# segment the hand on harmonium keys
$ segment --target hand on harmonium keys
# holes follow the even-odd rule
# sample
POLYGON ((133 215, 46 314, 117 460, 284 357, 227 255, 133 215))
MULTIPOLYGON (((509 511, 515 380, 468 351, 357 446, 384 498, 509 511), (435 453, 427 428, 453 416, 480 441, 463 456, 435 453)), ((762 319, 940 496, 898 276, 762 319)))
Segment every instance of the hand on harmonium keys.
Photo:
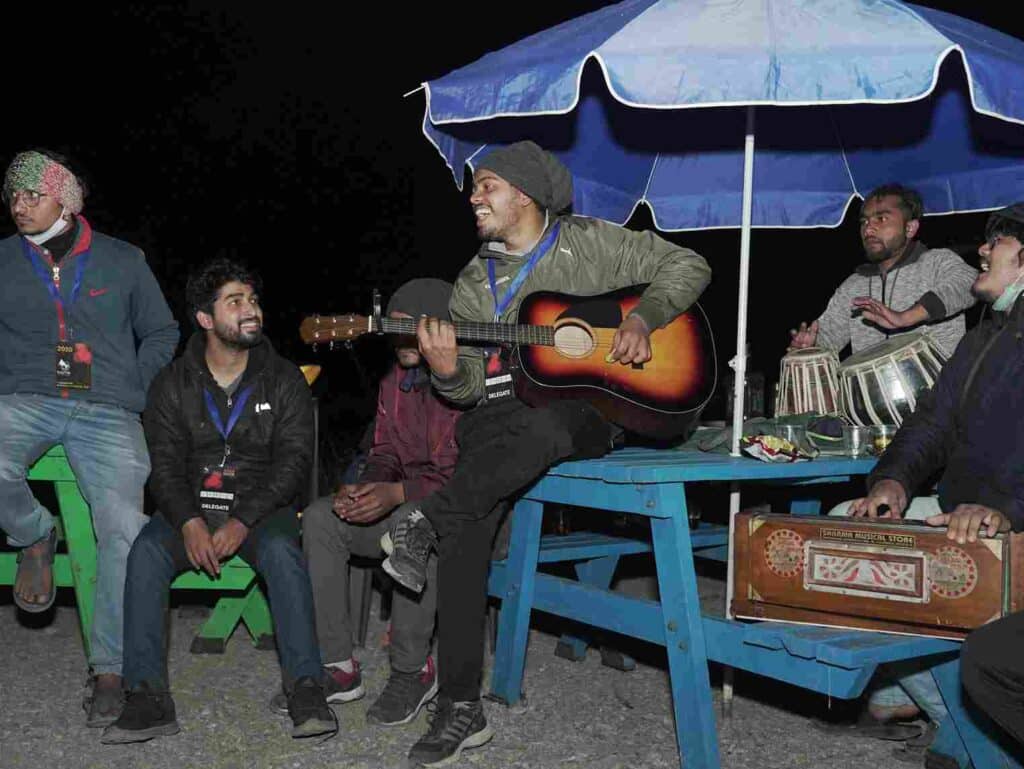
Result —
POLYGON ((985 536, 992 537, 1001 532, 1008 532, 1012 526, 1010 520, 999 511, 980 504, 960 504, 950 513, 939 514, 925 519, 928 524, 934 526, 948 526, 947 539, 955 540, 961 545, 967 542, 975 542, 982 528, 986 527, 985 536))
POLYGON ((855 500, 849 508, 851 517, 884 518, 900 518, 906 509, 908 500, 906 492, 899 482, 889 479, 884 479, 874 484, 867 497, 855 500))

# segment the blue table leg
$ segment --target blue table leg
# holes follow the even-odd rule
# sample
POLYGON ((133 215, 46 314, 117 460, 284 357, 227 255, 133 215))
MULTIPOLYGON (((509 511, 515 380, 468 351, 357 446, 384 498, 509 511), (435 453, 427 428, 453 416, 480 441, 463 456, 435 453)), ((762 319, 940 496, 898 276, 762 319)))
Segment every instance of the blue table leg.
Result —
POLYGON ((499 617, 499 630, 491 681, 491 695, 511 706, 520 699, 539 548, 543 510, 543 503, 523 499, 516 504, 512 520, 507 565, 506 593, 503 597, 499 617))
MULTIPOLYGON (((619 560, 619 556, 607 556, 575 564, 575 571, 580 582, 606 589, 610 587, 613 576, 619 560)), ((582 630, 579 635, 568 633, 562 635, 556 648, 555 654, 560 657, 574 661, 579 661, 585 658, 587 649, 591 644, 593 640, 590 633, 582 630)))
POLYGON ((682 484, 670 487, 660 486, 657 492, 656 510, 674 513, 671 518, 653 518, 651 522, 662 614, 665 630, 665 642, 670 671, 677 737, 682 764, 687 769, 720 769, 717 739, 717 729, 712 702, 702 618, 692 554, 685 498, 682 484))
POLYGON ((1020 769, 1021 765, 1004 752, 993 738, 999 728, 975 708, 966 708, 960 678, 960 662, 958 657, 931 668, 950 715, 941 724, 932 749, 956 759, 962 769, 972 766, 976 769, 1020 769))

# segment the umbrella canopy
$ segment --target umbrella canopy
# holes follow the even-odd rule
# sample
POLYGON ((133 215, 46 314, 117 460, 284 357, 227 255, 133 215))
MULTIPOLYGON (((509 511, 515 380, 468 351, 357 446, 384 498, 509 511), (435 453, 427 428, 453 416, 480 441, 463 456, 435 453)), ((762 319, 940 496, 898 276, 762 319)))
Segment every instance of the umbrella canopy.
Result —
POLYGON ((743 0, 729 4, 684 0, 627 0, 536 34, 425 85, 427 97, 424 131, 445 158, 460 186, 465 166, 488 145, 530 137, 557 154, 575 174, 575 211, 624 224, 640 201, 650 206, 656 226, 665 231, 741 226, 745 116, 733 106, 759 106, 753 176, 751 225, 757 227, 838 226, 852 198, 893 179, 920 190, 929 214, 993 209, 1018 198, 1024 183, 1024 61, 1024 42, 947 13, 887 0, 743 0), (584 76, 587 61, 599 65, 584 76))
MULTIPOLYGON (((732 450, 737 455, 742 426, 751 227, 837 226, 852 198, 893 180, 918 189, 930 214, 999 208, 1021 197, 1024 175, 1024 42, 950 14, 890 0, 625 0, 527 38, 425 85, 424 132, 445 158, 460 186, 465 168, 487 145, 531 138, 560 157, 575 175, 574 212, 624 223, 640 201, 647 204, 662 231, 740 226, 741 236, 732 450), (601 77, 584 78, 584 67, 593 59, 601 77)), ((731 493, 730 512, 740 509, 739 491, 731 493)), ((730 556, 726 595, 732 592, 733 564, 730 556)))

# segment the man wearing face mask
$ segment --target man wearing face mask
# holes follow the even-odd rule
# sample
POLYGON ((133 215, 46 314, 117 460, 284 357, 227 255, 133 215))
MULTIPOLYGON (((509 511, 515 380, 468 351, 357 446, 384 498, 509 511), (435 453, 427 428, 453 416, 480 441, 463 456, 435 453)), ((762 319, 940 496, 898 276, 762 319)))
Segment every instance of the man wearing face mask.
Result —
MULTIPOLYGON (((1024 285, 1024 202, 993 213, 986 225, 985 242, 979 249, 983 269, 971 288, 977 298, 992 305, 993 313, 967 334, 941 372, 935 387, 923 394, 916 410, 905 422, 868 479, 869 494, 851 504, 851 515, 874 518, 904 517, 911 497, 936 472, 942 469, 938 498, 915 498, 915 515, 936 526, 948 526, 948 539, 961 543, 1007 531, 1024 531, 1024 452, 1020 451, 1024 427, 1024 340, 1024 307, 1019 299, 1024 285)), ((1017 651, 1022 633, 1022 615, 976 630, 964 649, 964 682, 969 692, 1020 740, 1024 735, 1024 725, 1020 716, 1024 676, 1017 651)), ((928 753, 926 767, 956 766, 948 757, 928 753)), ((942 703, 926 670, 924 674, 938 701, 942 703)))
POLYGON ((116 718, 121 706, 122 605, 128 549, 147 520, 143 514, 143 488, 151 467, 139 417, 151 379, 172 358, 179 336, 175 320, 142 252, 132 245, 95 231, 81 214, 87 189, 63 157, 47 151, 20 152, 6 171, 2 194, 18 233, 0 242, 0 525, 10 545, 21 549, 13 596, 22 611, 43 612, 56 598, 52 567, 56 537, 53 516, 33 496, 26 482, 26 468, 54 444, 62 444, 90 510, 97 541, 97 574, 89 659, 91 674, 85 703, 88 726, 101 727, 116 718))
POLYGON ((849 344, 856 353, 893 335, 926 326, 933 339, 948 357, 967 330, 962 312, 975 303, 969 288, 978 273, 949 249, 929 249, 917 239, 923 208, 918 192, 897 184, 886 184, 872 191, 865 199, 860 218, 860 231, 866 262, 844 281, 832 296, 823 314, 809 325, 804 323, 791 331, 790 351, 815 345, 838 353, 849 344))

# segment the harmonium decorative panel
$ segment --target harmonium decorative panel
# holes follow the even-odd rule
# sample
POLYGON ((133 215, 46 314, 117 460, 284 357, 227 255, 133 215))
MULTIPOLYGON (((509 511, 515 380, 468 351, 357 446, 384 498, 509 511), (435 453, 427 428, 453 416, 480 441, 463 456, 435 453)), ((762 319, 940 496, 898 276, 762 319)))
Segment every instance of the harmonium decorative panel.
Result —
POLYGON ((733 546, 735 578, 731 612, 738 618, 769 619, 948 638, 964 638, 972 629, 1024 607, 1024 534, 997 535, 961 545, 946 537, 946 529, 896 520, 738 513, 733 546))

